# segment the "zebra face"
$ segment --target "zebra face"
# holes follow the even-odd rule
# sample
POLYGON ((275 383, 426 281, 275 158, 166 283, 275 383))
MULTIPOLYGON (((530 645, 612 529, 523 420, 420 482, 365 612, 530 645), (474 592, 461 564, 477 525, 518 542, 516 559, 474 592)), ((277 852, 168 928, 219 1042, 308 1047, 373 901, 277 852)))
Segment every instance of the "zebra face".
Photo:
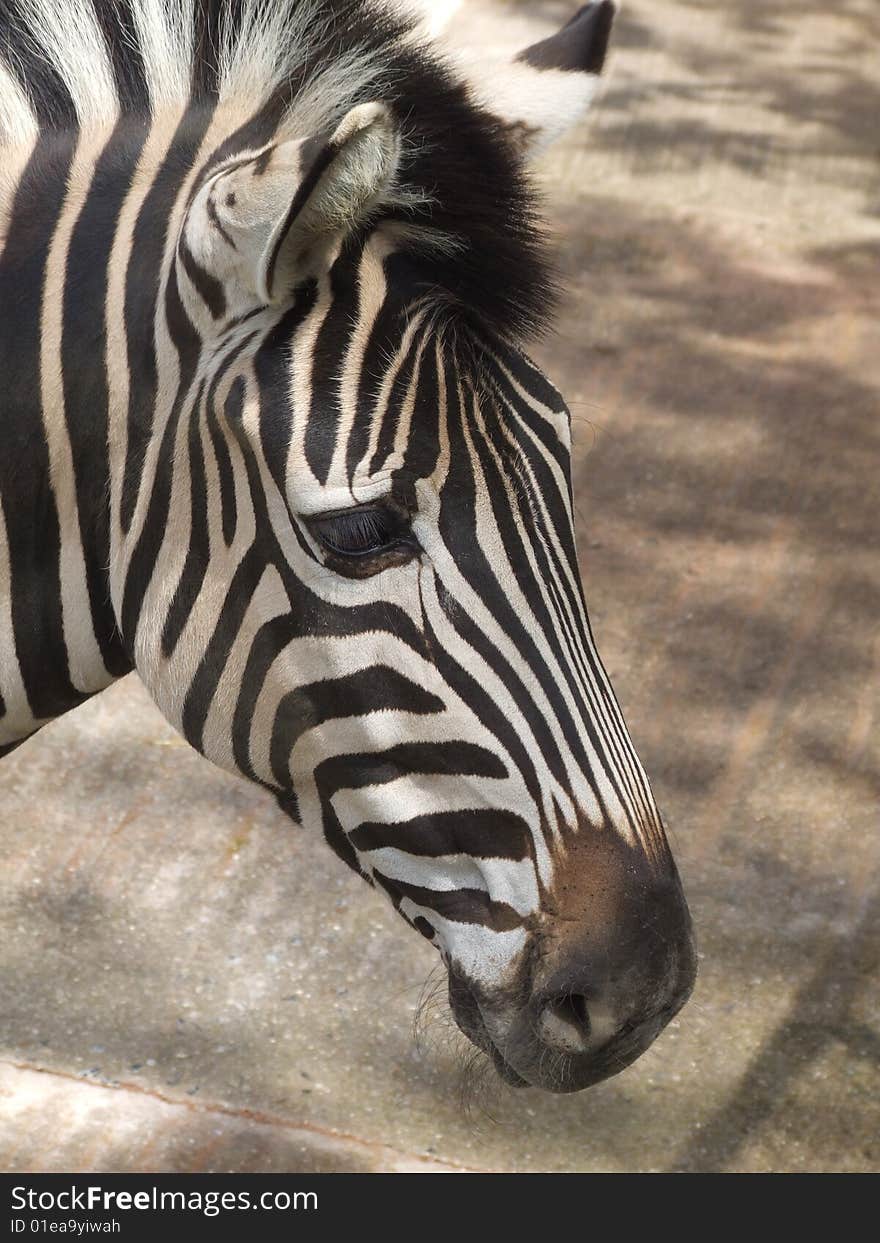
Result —
MULTIPOLYGON (((219 341, 205 380, 216 444, 224 444, 227 482, 217 472, 213 522, 219 547, 224 512, 235 512, 228 552, 206 567, 204 630, 197 604, 188 621, 188 639, 202 659, 238 600, 224 664, 182 710, 186 735, 210 758, 272 788, 295 820, 322 833, 342 858, 389 897, 404 919, 438 948, 449 970, 451 1004, 460 1026, 510 1081, 572 1091, 618 1070, 641 1052, 688 996, 694 973, 688 916, 659 817, 590 635, 575 550, 570 487, 570 428, 565 402, 519 349, 487 334, 451 330, 420 299, 419 264, 394 250, 394 231, 380 228, 336 251, 326 276, 306 281, 282 309, 249 317, 219 341), (322 353, 322 331, 334 352, 322 353), (217 597, 206 587, 216 573, 217 597)), ((170 685, 165 712, 180 711, 177 687, 198 682, 196 671, 170 685)))
MULTIPOLYGON (((408 217, 423 202, 407 183, 406 139, 388 106, 357 105, 328 133, 225 152, 208 162, 186 200, 164 294, 178 361, 167 389, 189 416, 170 423, 168 449, 150 463, 167 497, 166 535, 150 575, 141 575, 133 536, 115 559, 114 604, 142 677, 167 718, 208 758, 273 790, 292 818, 323 833, 338 855, 389 897, 404 919, 437 947, 448 969, 450 1002, 460 1027, 510 1082, 571 1092, 614 1073, 636 1058, 687 998, 695 975, 690 920, 655 804, 591 637, 575 551, 569 415, 561 397, 506 331, 449 290, 438 292, 438 274, 461 241, 428 227, 418 239, 408 217)), ((529 119, 502 118, 517 143, 537 141, 559 118, 558 100, 591 95, 597 45, 588 39, 590 73, 551 63, 559 48, 534 49, 518 69, 547 79, 529 119)), ((588 7, 586 34, 605 40, 609 5, 588 7)))

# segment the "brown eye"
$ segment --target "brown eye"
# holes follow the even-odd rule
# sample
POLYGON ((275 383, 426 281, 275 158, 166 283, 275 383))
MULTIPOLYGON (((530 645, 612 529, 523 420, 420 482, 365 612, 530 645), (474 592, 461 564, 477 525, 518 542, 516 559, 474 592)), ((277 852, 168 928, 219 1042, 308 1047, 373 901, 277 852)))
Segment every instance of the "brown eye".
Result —
POLYGON ((309 523, 312 532, 327 552, 336 557, 360 559, 366 558, 403 547, 415 548, 415 541, 411 533, 408 515, 384 506, 369 506, 356 509, 341 511, 311 519, 309 523))

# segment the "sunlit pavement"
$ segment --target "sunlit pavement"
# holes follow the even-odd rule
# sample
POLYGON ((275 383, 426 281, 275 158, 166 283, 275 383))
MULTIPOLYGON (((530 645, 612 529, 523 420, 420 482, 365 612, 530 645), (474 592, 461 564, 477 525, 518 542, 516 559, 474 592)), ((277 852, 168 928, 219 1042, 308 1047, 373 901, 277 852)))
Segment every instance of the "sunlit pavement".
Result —
MULTIPOLYGON (((557 335, 533 351, 567 396, 574 414, 580 546, 595 632, 666 817, 698 930, 702 969, 696 996, 651 1050, 622 1076, 571 1098, 462 1082, 462 1043, 450 1028, 440 989, 422 1043, 412 1039, 413 1015, 436 955, 318 841, 292 827, 264 794, 213 769, 178 740, 132 678, 53 726, 0 765, 0 1168, 20 1170, 866 1170, 878 1167, 880 874, 878 730, 880 574, 877 471, 880 353, 876 294, 880 246, 876 55, 880 26, 875 0, 733 0, 629 0, 619 24, 609 83, 594 116, 541 166, 569 293, 557 335)), ((457 41, 517 45, 547 33, 573 10, 566 2, 465 3, 452 28, 457 41)))

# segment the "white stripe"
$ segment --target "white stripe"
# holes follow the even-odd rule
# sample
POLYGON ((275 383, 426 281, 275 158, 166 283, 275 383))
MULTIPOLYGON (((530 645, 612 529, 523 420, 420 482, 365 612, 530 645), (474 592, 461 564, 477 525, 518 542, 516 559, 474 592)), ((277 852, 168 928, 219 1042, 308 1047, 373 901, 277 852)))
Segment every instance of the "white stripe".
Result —
POLYGON ((448 919, 429 908, 421 906, 405 897, 400 904, 400 911, 410 919, 422 918, 435 929, 450 963, 471 982, 496 989, 502 987, 508 975, 514 976, 518 956, 526 946, 528 934, 523 927, 505 931, 495 931, 482 925, 459 922, 448 919))
POLYGON ((387 782, 358 788, 342 788, 334 793, 331 800, 335 812, 346 831, 353 832, 361 823, 391 824, 421 815, 476 810, 508 811, 523 815, 523 803, 515 798, 518 792, 515 778, 462 777, 456 774, 409 773, 387 782))
POLYGON ((423 888, 447 892, 463 889, 474 889, 486 892, 493 901, 508 905, 525 917, 539 909, 540 900, 534 866, 530 857, 520 861, 488 857, 472 858, 466 855, 418 856, 406 852, 406 824, 399 826, 403 849, 387 847, 363 853, 362 858, 372 870, 391 880, 397 880, 423 888))
POLYGON ((74 159, 66 199, 55 228, 47 259, 41 309, 40 352, 41 415, 48 450, 50 477, 60 525, 60 576, 63 631, 70 681, 76 689, 89 695, 102 689, 114 681, 104 663, 94 629, 80 529, 74 466, 67 419, 89 418, 89 410, 66 411, 62 378, 62 348, 65 272, 71 236, 86 197, 103 143, 89 144, 87 140, 81 144, 74 159))

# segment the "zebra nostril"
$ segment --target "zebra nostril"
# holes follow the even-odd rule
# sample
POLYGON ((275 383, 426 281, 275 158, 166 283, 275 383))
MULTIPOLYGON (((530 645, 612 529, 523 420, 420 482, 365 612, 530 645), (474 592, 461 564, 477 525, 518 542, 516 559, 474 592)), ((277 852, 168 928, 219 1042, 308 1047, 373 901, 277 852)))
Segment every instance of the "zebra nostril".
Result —
POLYGON ((591 1025, 586 996, 579 994, 567 994, 546 1003, 539 1017, 537 1027, 540 1038, 550 1047, 569 1053, 583 1053, 590 1043, 591 1025))
POLYGON ((574 994, 566 997, 558 1003, 560 1014, 570 1016, 571 1020, 577 1024, 578 1028, 588 1035, 590 1031, 590 1019, 587 1004, 586 997, 580 994, 574 994))

